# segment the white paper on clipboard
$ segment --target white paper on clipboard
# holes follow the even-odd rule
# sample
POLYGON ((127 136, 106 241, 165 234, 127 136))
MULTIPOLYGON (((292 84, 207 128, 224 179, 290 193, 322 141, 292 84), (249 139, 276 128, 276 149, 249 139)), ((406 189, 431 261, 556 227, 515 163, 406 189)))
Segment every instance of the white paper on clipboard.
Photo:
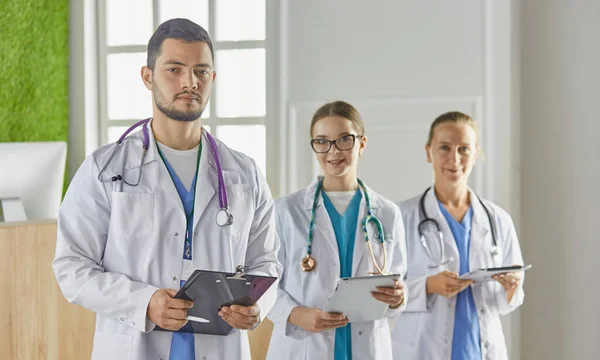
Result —
POLYGON ((499 274, 514 272, 519 272, 527 270, 531 268, 531 265, 523 266, 512 266, 493 268, 487 268, 475 270, 465 274, 458 276, 458 279, 463 280, 472 280, 476 282, 480 282, 493 281, 492 276, 499 274))
POLYGON ((341 313, 349 319, 349 322, 370 321, 380 319, 384 317, 388 307, 386 303, 379 301, 372 297, 371 292, 376 290, 377 286, 388 287, 394 287, 395 280, 402 280, 401 274, 392 274, 390 275, 383 275, 362 277, 344 278, 340 278, 335 291, 324 310, 328 312, 341 313))

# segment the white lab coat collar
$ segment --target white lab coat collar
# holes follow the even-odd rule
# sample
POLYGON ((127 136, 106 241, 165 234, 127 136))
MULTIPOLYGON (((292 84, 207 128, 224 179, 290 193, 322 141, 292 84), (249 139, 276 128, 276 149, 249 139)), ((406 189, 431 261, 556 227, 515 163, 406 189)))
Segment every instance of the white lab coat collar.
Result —
MULTIPOLYGON (((447 246, 446 248, 450 248, 452 252, 450 255, 447 250, 445 253, 446 258, 453 257, 454 259, 458 259, 458 249, 454 238, 450 228, 439 207, 437 196, 436 195, 433 185, 427 193, 424 200, 424 207, 427 217, 433 219, 438 224, 439 228, 443 235, 443 239, 447 246)), ((431 250, 435 260, 438 261, 437 256, 439 256, 437 246, 431 250)), ((423 214, 419 208, 419 222, 425 220, 425 214, 423 214)), ((420 199, 419 200, 419 205, 420 207, 420 199)), ((439 242, 439 239, 435 240, 439 242)))
MULTIPOLYGON (((315 220, 313 237, 313 241, 318 237, 317 242, 321 237, 316 236, 318 233, 327 241, 336 257, 340 255, 334 230, 329 216, 323 202, 323 196, 318 197, 315 212, 315 220)), ((364 242, 364 238, 362 226, 362 221, 367 215, 366 201, 363 195, 360 203, 355 240, 352 267, 352 275, 355 276, 357 268, 363 256, 367 251, 367 247, 364 242)), ((318 180, 314 180, 305 190, 304 197, 304 207, 308 214, 309 219, 311 218, 315 192, 317 188, 318 180)), ((382 207, 381 200, 369 187, 365 185, 370 201, 373 214, 377 216, 377 210, 382 207)), ((377 241, 377 239, 371 239, 371 241, 377 241)))
MULTIPOLYGON (((470 242, 470 254, 479 254, 483 241, 490 230, 487 215, 474 191, 469 188, 470 200, 473 211, 471 231, 470 242)), ((455 254, 446 254, 447 257, 451 256, 457 259, 459 254, 455 239, 449 226, 439 207, 438 201, 433 185, 428 192, 425 199, 424 206, 428 216, 437 222, 444 236, 444 241, 455 254)), ((424 216, 420 212, 419 217, 419 221, 423 220, 424 216)))
MULTIPOLYGON (((218 191, 218 179, 216 163, 208 140, 206 134, 206 129, 203 129, 201 141, 202 143, 202 151, 196 184, 196 192, 194 208, 194 224, 197 224, 199 220, 211 199, 218 191)), ((154 168, 156 172, 157 184, 155 191, 163 191, 169 196, 182 211, 184 210, 180 198, 163 161, 161 160, 157 150, 156 141, 151 127, 153 119, 148 122, 149 138, 149 147, 144 164, 145 165, 155 162, 159 165, 154 168)), ((242 170, 236 162, 230 160, 230 155, 228 151, 217 138, 215 140, 219 153, 221 165, 225 180, 225 185, 227 184, 226 173, 240 171, 242 170)), ((140 143, 140 149, 143 139, 143 135, 141 128, 130 136, 140 139, 135 141, 140 143)), ((129 166, 139 166, 139 162, 134 164, 136 160, 133 160, 134 163, 129 163, 129 166)))
MULTIPOLYGON (((312 210, 313 203, 318 181, 318 179, 312 182, 305 190, 304 199, 304 208, 307 210, 312 210)), ((365 187, 370 200, 371 206, 373 210, 381 208, 383 205, 379 196, 373 192, 371 188, 365 184, 365 187)), ((323 205, 323 199, 321 195, 317 201, 317 208, 323 205)), ((366 209, 366 202, 364 205, 365 200, 363 195, 361 202, 361 206, 366 209)))
POLYGON ((474 257, 483 254, 481 250, 484 244, 484 239, 486 239, 487 235, 491 230, 486 211, 485 210, 480 202, 478 197, 472 189, 469 189, 471 206, 473 210, 471 233, 470 240, 470 254, 474 254, 470 256, 470 267, 473 268, 472 262, 474 257))

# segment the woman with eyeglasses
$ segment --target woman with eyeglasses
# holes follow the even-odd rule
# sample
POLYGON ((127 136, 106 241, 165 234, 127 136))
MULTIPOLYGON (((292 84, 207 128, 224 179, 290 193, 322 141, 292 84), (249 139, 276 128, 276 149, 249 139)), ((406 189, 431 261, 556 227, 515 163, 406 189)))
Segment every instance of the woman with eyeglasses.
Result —
POLYGON ((392 355, 388 318, 396 317, 404 308, 406 299, 403 283, 398 281, 394 287, 381 287, 371 293, 372 297, 388 305, 386 317, 373 321, 349 323, 344 314, 330 313, 323 310, 334 291, 340 277, 361 277, 373 274, 404 274, 406 264, 404 230, 400 210, 396 205, 367 187, 357 177, 358 162, 366 148, 367 141, 361 116, 353 106, 343 101, 337 101, 324 105, 315 112, 310 126, 311 146, 325 174, 308 187, 276 200, 276 229, 281 242, 279 257, 284 269, 276 302, 268 316, 275 324, 268 353, 268 359, 345 359, 390 359, 392 355))
POLYGON ((522 273, 504 273, 484 282, 457 278, 465 273, 482 268, 505 267, 523 264, 521 253, 514 225, 509 214, 498 206, 480 197, 468 187, 468 180, 479 155, 478 130, 475 121, 468 115, 458 112, 448 112, 437 117, 431 125, 425 148, 427 161, 432 165, 435 182, 413 198, 400 203, 407 235, 408 267, 405 280, 411 296, 406 311, 397 319, 401 325, 395 327, 392 335, 394 359, 410 360, 433 359, 474 360, 490 359, 501 360, 508 358, 500 317, 513 311, 524 302, 522 273))

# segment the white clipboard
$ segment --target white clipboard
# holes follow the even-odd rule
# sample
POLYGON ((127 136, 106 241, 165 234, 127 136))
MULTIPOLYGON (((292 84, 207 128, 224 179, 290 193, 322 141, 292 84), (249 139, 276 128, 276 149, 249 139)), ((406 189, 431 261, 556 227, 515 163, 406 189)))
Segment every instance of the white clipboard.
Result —
POLYGON ((379 301, 372 297, 371 292, 376 291, 376 287, 380 286, 385 287, 394 287, 396 280, 402 279, 401 274, 392 274, 390 275, 383 275, 362 277, 340 278, 335 291, 324 309, 325 311, 335 313, 341 313, 349 319, 349 322, 370 321, 381 319, 385 316, 388 306, 386 303, 379 301))
POLYGON ((530 269, 532 265, 516 265, 518 266, 513 266, 490 268, 486 268, 475 270, 465 274, 458 276, 458 279, 463 280, 472 280, 476 282, 482 282, 493 281, 492 276, 499 274, 524 271, 530 269))

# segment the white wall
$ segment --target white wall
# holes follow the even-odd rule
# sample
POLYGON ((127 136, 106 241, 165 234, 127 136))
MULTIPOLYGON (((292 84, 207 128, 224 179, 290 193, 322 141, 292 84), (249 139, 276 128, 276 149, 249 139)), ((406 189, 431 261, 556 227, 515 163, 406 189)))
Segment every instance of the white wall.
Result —
MULTIPOLYGON (((283 145, 278 150, 280 172, 268 181, 277 184, 278 196, 306 186, 313 180, 318 170, 308 143, 310 118, 317 108, 327 101, 341 99, 353 103, 364 117, 369 144, 361 163, 359 176, 376 190, 393 200, 400 200, 421 193, 432 179, 430 166, 426 163, 423 149, 429 124, 437 115, 450 110, 461 110, 473 115, 482 126, 482 139, 486 160, 478 164, 471 185, 483 196, 496 202, 511 213, 519 231, 519 84, 519 2, 508 0, 415 1, 353 0, 286 0, 279 3, 281 31, 278 35, 280 47, 279 75, 281 92, 277 94, 282 116, 279 133, 283 145)), ((519 311, 504 320, 511 359, 520 359, 519 311)))
POLYGON ((522 27, 522 205, 522 231, 525 258, 534 265, 526 281, 527 295, 523 311, 522 328, 523 360, 597 359, 600 346, 600 312, 598 302, 600 295, 597 273, 600 262, 600 243, 598 235, 598 214, 600 174, 600 140, 600 89, 600 3, 596 0, 528 0, 523 2, 522 27))

